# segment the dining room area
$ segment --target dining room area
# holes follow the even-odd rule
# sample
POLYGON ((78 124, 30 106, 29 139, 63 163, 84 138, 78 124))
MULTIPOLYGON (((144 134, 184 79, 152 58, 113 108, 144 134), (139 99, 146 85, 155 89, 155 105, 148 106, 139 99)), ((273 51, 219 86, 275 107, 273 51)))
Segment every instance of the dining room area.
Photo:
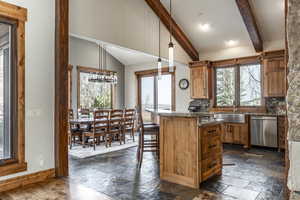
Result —
POLYGON ((68 112, 69 156, 75 158, 82 159, 111 152, 137 146, 137 138, 135 137, 136 115, 137 115, 135 107, 125 108, 123 98, 124 65, 108 53, 105 45, 98 42, 91 42, 70 36, 70 45, 71 49, 70 54, 70 64, 68 67, 68 102, 69 108, 68 112))

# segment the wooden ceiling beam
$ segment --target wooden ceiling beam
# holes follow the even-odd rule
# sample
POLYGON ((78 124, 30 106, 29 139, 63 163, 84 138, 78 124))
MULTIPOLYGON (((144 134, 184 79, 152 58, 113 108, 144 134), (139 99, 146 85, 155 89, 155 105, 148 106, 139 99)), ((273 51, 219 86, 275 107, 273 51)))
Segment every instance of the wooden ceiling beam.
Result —
POLYGON ((263 42, 261 38, 257 24, 255 18, 254 14, 251 8, 250 4, 248 0, 236 0, 236 3, 239 9, 241 15, 245 24, 252 42, 256 52, 262 52, 263 50, 263 42))
POLYGON ((193 61, 198 61, 199 59, 199 54, 197 50, 194 47, 191 42, 182 30, 175 21, 170 15, 169 13, 163 5, 159 0, 145 0, 146 2, 154 12, 160 19, 161 21, 169 31, 170 33, 170 21, 172 24, 172 35, 177 41, 189 56, 193 61))

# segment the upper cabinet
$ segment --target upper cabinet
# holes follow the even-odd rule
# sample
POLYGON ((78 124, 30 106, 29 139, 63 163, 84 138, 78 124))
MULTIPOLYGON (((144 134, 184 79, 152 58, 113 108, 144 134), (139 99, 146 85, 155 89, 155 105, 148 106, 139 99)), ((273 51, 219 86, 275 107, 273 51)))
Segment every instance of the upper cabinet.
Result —
POLYGON ((284 57, 283 55, 281 56, 265 58, 264 59, 263 63, 264 67, 263 69, 264 81, 264 97, 285 97, 286 95, 286 80, 287 82, 286 75, 286 66, 284 57))
POLYGON ((211 85, 212 70, 209 62, 205 61, 201 62, 196 62, 190 63, 190 72, 191 92, 191 98, 194 99, 210 99, 212 94, 212 83, 211 85))

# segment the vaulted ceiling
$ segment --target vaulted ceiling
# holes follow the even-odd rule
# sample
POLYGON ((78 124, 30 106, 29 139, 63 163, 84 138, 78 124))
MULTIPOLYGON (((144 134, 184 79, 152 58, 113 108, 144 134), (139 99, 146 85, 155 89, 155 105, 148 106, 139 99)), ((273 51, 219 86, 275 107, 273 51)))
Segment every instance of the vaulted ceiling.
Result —
MULTIPOLYGON (((178 0, 172 0, 173 13, 173 17, 177 23, 182 29, 191 41, 199 53, 207 51, 216 51, 222 49, 239 46, 253 46, 248 32, 235 0, 190 0, 186 1, 178 0), (203 31, 203 26, 207 26, 207 23, 209 27, 203 31), (230 43, 228 45, 228 41, 234 41, 230 43)), ((284 0, 249 0, 250 5, 255 16, 259 31, 264 44, 268 51, 268 46, 272 43, 276 44, 274 48, 284 46, 284 0)), ((168 10, 169 6, 169 0, 161 0, 162 3, 168 10)))

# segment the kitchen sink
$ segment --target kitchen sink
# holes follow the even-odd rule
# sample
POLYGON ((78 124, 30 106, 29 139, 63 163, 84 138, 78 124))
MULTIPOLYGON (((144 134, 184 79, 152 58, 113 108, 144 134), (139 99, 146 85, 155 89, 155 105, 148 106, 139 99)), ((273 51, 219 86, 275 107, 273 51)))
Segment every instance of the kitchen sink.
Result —
POLYGON ((216 119, 220 119, 224 120, 225 123, 245 123, 246 121, 245 114, 214 114, 214 118, 216 119))

